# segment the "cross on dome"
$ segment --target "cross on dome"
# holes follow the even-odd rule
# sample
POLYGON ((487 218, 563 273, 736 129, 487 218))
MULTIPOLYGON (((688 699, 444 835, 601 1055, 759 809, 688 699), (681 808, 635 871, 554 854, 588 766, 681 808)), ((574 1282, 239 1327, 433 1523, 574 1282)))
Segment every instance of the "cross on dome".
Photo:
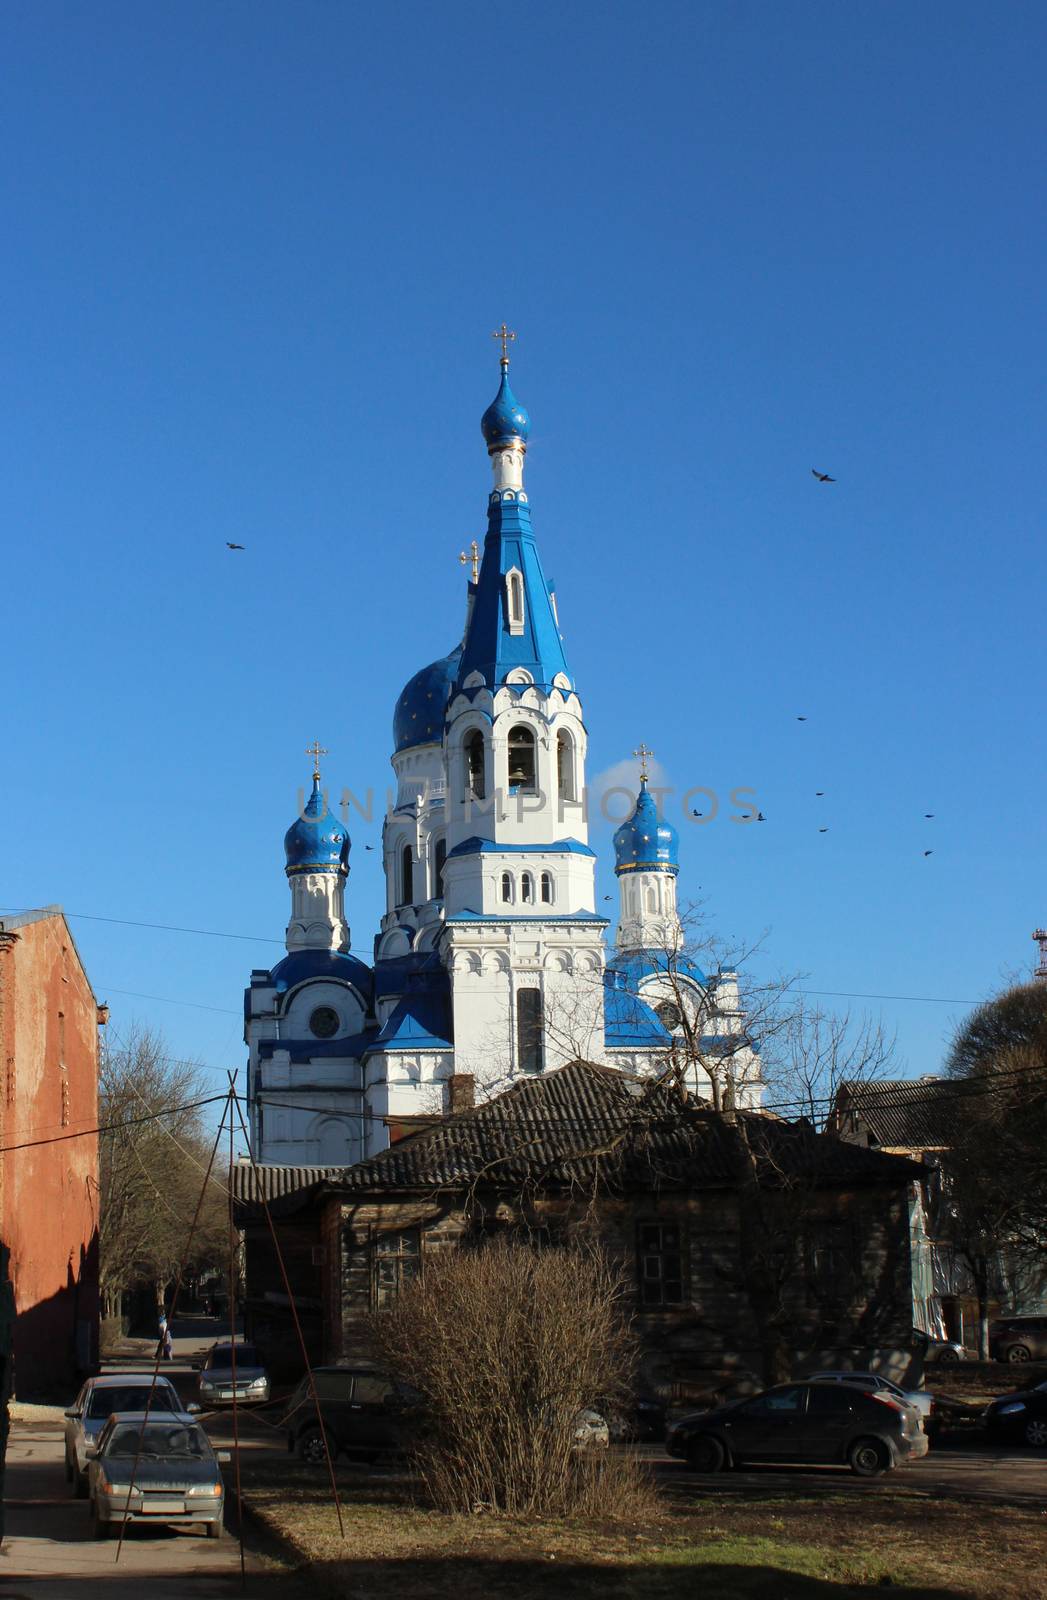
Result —
POLYGON ((313 774, 313 779, 318 782, 321 776, 319 764, 320 757, 330 753, 327 749, 319 745, 318 741, 314 740, 313 744, 306 749, 305 753, 313 758, 314 767, 313 774))
POLYGON ((643 741, 640 746, 632 752, 635 757, 639 758, 641 763, 640 778, 642 783, 646 784, 648 780, 648 762, 654 755, 653 750, 649 749, 643 741))
POLYGON ((507 366, 509 361, 508 352, 508 344, 517 338, 516 332, 508 329, 507 324, 503 321, 500 329, 492 332, 491 337, 501 341, 502 348, 501 361, 503 366, 507 366))
POLYGON ((459 553, 459 561, 463 565, 471 562, 471 580, 474 584, 478 583, 480 562, 479 557, 479 545, 477 539, 472 539, 470 546, 470 554, 463 551, 459 553))

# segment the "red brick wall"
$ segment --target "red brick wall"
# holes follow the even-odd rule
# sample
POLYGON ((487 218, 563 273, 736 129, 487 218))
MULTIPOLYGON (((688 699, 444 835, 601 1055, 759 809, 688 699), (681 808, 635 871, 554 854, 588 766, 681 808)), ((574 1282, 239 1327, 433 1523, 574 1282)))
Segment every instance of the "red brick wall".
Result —
MULTIPOLYGON (((0 1154, 0 1235, 10 1250, 16 1309, 14 1348, 16 1393, 71 1392, 79 1374, 97 1363, 98 1297, 97 1136, 91 1134, 0 1154)), ((0 934, 0 1143, 5 1147, 96 1128, 98 1116, 97 1005, 62 915, 48 914, 0 934)))

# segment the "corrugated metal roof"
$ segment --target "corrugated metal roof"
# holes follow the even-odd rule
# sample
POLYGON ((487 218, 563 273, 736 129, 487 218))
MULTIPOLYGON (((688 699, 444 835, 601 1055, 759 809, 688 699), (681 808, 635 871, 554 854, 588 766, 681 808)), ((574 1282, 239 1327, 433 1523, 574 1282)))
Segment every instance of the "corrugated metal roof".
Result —
POLYGON ((919 1151, 950 1147, 955 1138, 959 1118, 964 1115, 963 1103, 966 1086, 964 1080, 920 1079, 845 1083, 841 1086, 834 1111, 834 1121, 844 1139, 864 1138, 881 1147, 919 1151))

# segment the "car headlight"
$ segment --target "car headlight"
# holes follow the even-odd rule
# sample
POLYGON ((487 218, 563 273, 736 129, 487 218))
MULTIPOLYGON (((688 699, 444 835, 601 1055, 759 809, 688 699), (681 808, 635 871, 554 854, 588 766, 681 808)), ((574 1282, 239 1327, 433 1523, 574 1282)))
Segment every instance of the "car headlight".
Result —
POLYGON ((186 1492, 188 1497, 221 1497, 223 1490, 221 1483, 213 1483, 215 1484, 197 1485, 191 1486, 186 1492))
POLYGON ((1026 1407, 1024 1402, 1013 1402, 1008 1404, 1001 1406, 996 1410, 996 1415, 1005 1416, 1015 1414, 1024 1411, 1026 1407))
POLYGON ((252 1383, 248 1386, 252 1389, 261 1389, 267 1387, 268 1381, 264 1375, 250 1382, 252 1383))

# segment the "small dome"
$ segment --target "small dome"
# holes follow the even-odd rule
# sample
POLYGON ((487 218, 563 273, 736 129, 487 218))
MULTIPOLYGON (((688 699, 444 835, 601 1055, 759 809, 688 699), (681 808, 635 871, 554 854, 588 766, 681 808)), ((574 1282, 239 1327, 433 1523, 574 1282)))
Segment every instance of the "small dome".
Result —
POLYGON ((529 432, 530 420, 527 412, 515 398, 508 380, 508 362, 502 364, 501 382, 498 394, 481 418, 481 427, 486 443, 491 447, 517 439, 526 444, 529 432))
POLYGON ((347 874, 350 839, 347 830, 335 815, 327 808, 318 777, 313 778, 313 789, 304 812, 287 831, 284 842, 287 875, 309 871, 347 874))
POLYGON ((447 656, 425 666, 408 681, 398 698, 393 719, 393 736, 395 754, 413 746, 442 741, 444 716, 450 690, 456 676, 462 650, 460 645, 447 656))
POLYGON ((659 819, 657 803, 648 790, 646 778, 642 778, 634 814, 616 830, 613 840, 616 862, 616 875, 635 870, 659 870, 674 874, 678 872, 678 832, 664 817, 659 819))

